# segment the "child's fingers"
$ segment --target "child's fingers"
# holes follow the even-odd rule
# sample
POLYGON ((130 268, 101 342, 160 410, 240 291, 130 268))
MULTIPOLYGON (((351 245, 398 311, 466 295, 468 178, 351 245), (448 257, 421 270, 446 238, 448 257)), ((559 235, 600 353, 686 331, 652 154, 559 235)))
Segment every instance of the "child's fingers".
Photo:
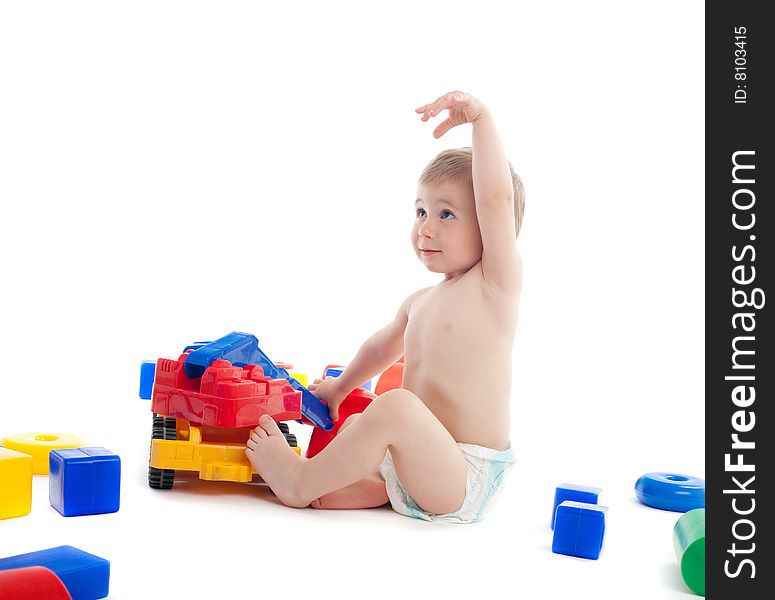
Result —
POLYGON ((430 105, 426 106, 422 118, 423 121, 427 121, 430 117, 434 117, 440 114, 443 110, 452 108, 455 103, 445 96, 430 105))
POLYGON ((443 122, 434 130, 433 134, 435 138, 439 138, 452 128, 454 125, 449 118, 443 122))
MULTIPOLYGON (((426 122, 432 117, 439 115, 442 111, 447 109, 451 110, 457 105, 470 103, 470 98, 466 93, 458 91, 451 91, 432 102, 416 109, 416 112, 422 113, 421 121, 426 122)), ((456 125, 448 118, 436 128, 433 134, 435 138, 439 138, 456 125)))
POLYGON ((465 93, 456 91, 446 94, 437 100, 434 104, 437 112, 439 112, 444 109, 449 109, 457 105, 469 103, 469 96, 465 93))
POLYGON ((454 91, 443 95, 427 106, 429 108, 437 115, 442 110, 452 107, 457 102, 464 100, 464 94, 460 92, 454 91))
POLYGON ((437 98, 433 103, 426 104, 414 110, 418 113, 423 113, 423 121, 427 120, 429 116, 433 116, 437 115, 440 111, 447 107, 441 102, 446 98, 444 96, 437 98))
POLYGON ((329 412, 331 417, 332 421, 337 421, 339 417, 339 408, 341 401, 338 402, 334 401, 328 403, 329 412))
POLYGON ((428 107, 424 112, 421 119, 423 122, 427 121, 431 117, 437 116, 443 108, 435 107, 428 107))
POLYGON ((436 109, 436 112, 448 107, 457 102, 465 101, 467 97, 466 93, 458 91, 452 91, 441 96, 432 102, 424 105, 416 109, 416 112, 424 112, 430 109, 436 109))

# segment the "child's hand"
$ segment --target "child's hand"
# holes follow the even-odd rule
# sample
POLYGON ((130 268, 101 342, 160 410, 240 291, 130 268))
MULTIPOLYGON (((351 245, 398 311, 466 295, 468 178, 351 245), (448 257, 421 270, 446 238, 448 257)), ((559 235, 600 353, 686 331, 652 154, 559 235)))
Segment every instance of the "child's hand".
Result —
POLYGON ((334 421, 338 420, 338 409, 350 390, 342 390, 339 384, 339 378, 328 376, 324 380, 316 379, 308 387, 309 391, 321 400, 325 401, 328 406, 331 419, 334 421))
POLYGON ((422 113, 422 121, 426 121, 431 117, 436 116, 444 109, 448 110, 448 118, 435 128, 433 134, 435 138, 439 138, 452 128, 465 123, 472 123, 479 119, 487 110, 483 103, 469 94, 458 91, 453 91, 442 96, 435 101, 415 109, 417 113, 422 113))

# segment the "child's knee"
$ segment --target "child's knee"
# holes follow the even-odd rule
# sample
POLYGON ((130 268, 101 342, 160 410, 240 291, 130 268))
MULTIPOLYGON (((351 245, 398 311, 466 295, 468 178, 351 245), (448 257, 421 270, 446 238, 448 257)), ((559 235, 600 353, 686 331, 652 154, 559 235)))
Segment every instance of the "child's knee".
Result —
POLYGON ((374 412, 380 414, 383 418, 387 418, 395 421, 399 421, 416 417, 417 413, 424 408, 424 404, 413 392, 401 388, 397 388, 384 393, 377 398, 368 408, 374 407, 374 412))
POLYGON ((340 432, 347 428, 348 427, 357 420, 358 417, 360 417, 360 413, 356 413, 349 416, 348 416, 342 424, 339 430, 340 432))

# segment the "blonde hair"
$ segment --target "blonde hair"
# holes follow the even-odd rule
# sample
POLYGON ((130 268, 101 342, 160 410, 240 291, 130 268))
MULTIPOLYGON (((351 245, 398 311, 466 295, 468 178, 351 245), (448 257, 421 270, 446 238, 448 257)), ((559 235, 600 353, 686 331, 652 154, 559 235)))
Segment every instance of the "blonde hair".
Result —
MULTIPOLYGON (((472 148, 467 146, 462 148, 445 150, 439 153, 424 169, 419 179, 420 184, 432 184, 451 179, 461 181, 473 187, 472 172, 472 148)), ((510 162, 508 162, 512 180, 514 199, 515 225, 517 237, 520 231, 523 219, 525 199, 523 186, 520 178, 515 172, 510 162)))

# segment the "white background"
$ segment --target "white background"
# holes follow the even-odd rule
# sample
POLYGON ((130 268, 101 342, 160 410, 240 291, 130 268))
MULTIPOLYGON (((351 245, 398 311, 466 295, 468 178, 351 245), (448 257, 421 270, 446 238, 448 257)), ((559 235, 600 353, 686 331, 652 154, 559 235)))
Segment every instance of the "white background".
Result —
POLYGON ((704 171, 704 10, 701 2, 535 2, 342 3, 154 2, 8 2, 0 5, 0 377, 0 436, 27 431, 68 432, 118 452, 123 463, 122 506, 117 514, 64 519, 48 505, 46 477, 35 477, 32 514, 0 522, 0 557, 69 543, 112 561, 111 598, 218 597, 355 597, 685 598, 672 545, 672 528, 680 514, 645 508, 633 497, 634 480, 647 471, 669 471, 704 477, 704 171), (257 334, 266 353, 316 377, 328 362, 347 362, 367 336, 390 320, 407 294, 438 279, 418 263, 409 244, 416 179, 427 162, 443 148, 470 145, 470 127, 459 127, 436 141, 413 109, 455 88, 481 97, 495 116, 509 158, 526 183, 527 207, 520 242, 526 270, 514 358, 512 442, 519 461, 492 516, 478 525, 452 526, 414 521, 385 509, 332 513, 286 509, 264 487, 190 481, 167 493, 152 492, 145 483, 151 417, 149 403, 136 397, 140 360, 176 356, 186 344, 240 330, 257 334), (605 547, 598 562, 552 555, 549 523, 554 487, 562 481, 603 487, 600 503, 609 506, 605 547))

